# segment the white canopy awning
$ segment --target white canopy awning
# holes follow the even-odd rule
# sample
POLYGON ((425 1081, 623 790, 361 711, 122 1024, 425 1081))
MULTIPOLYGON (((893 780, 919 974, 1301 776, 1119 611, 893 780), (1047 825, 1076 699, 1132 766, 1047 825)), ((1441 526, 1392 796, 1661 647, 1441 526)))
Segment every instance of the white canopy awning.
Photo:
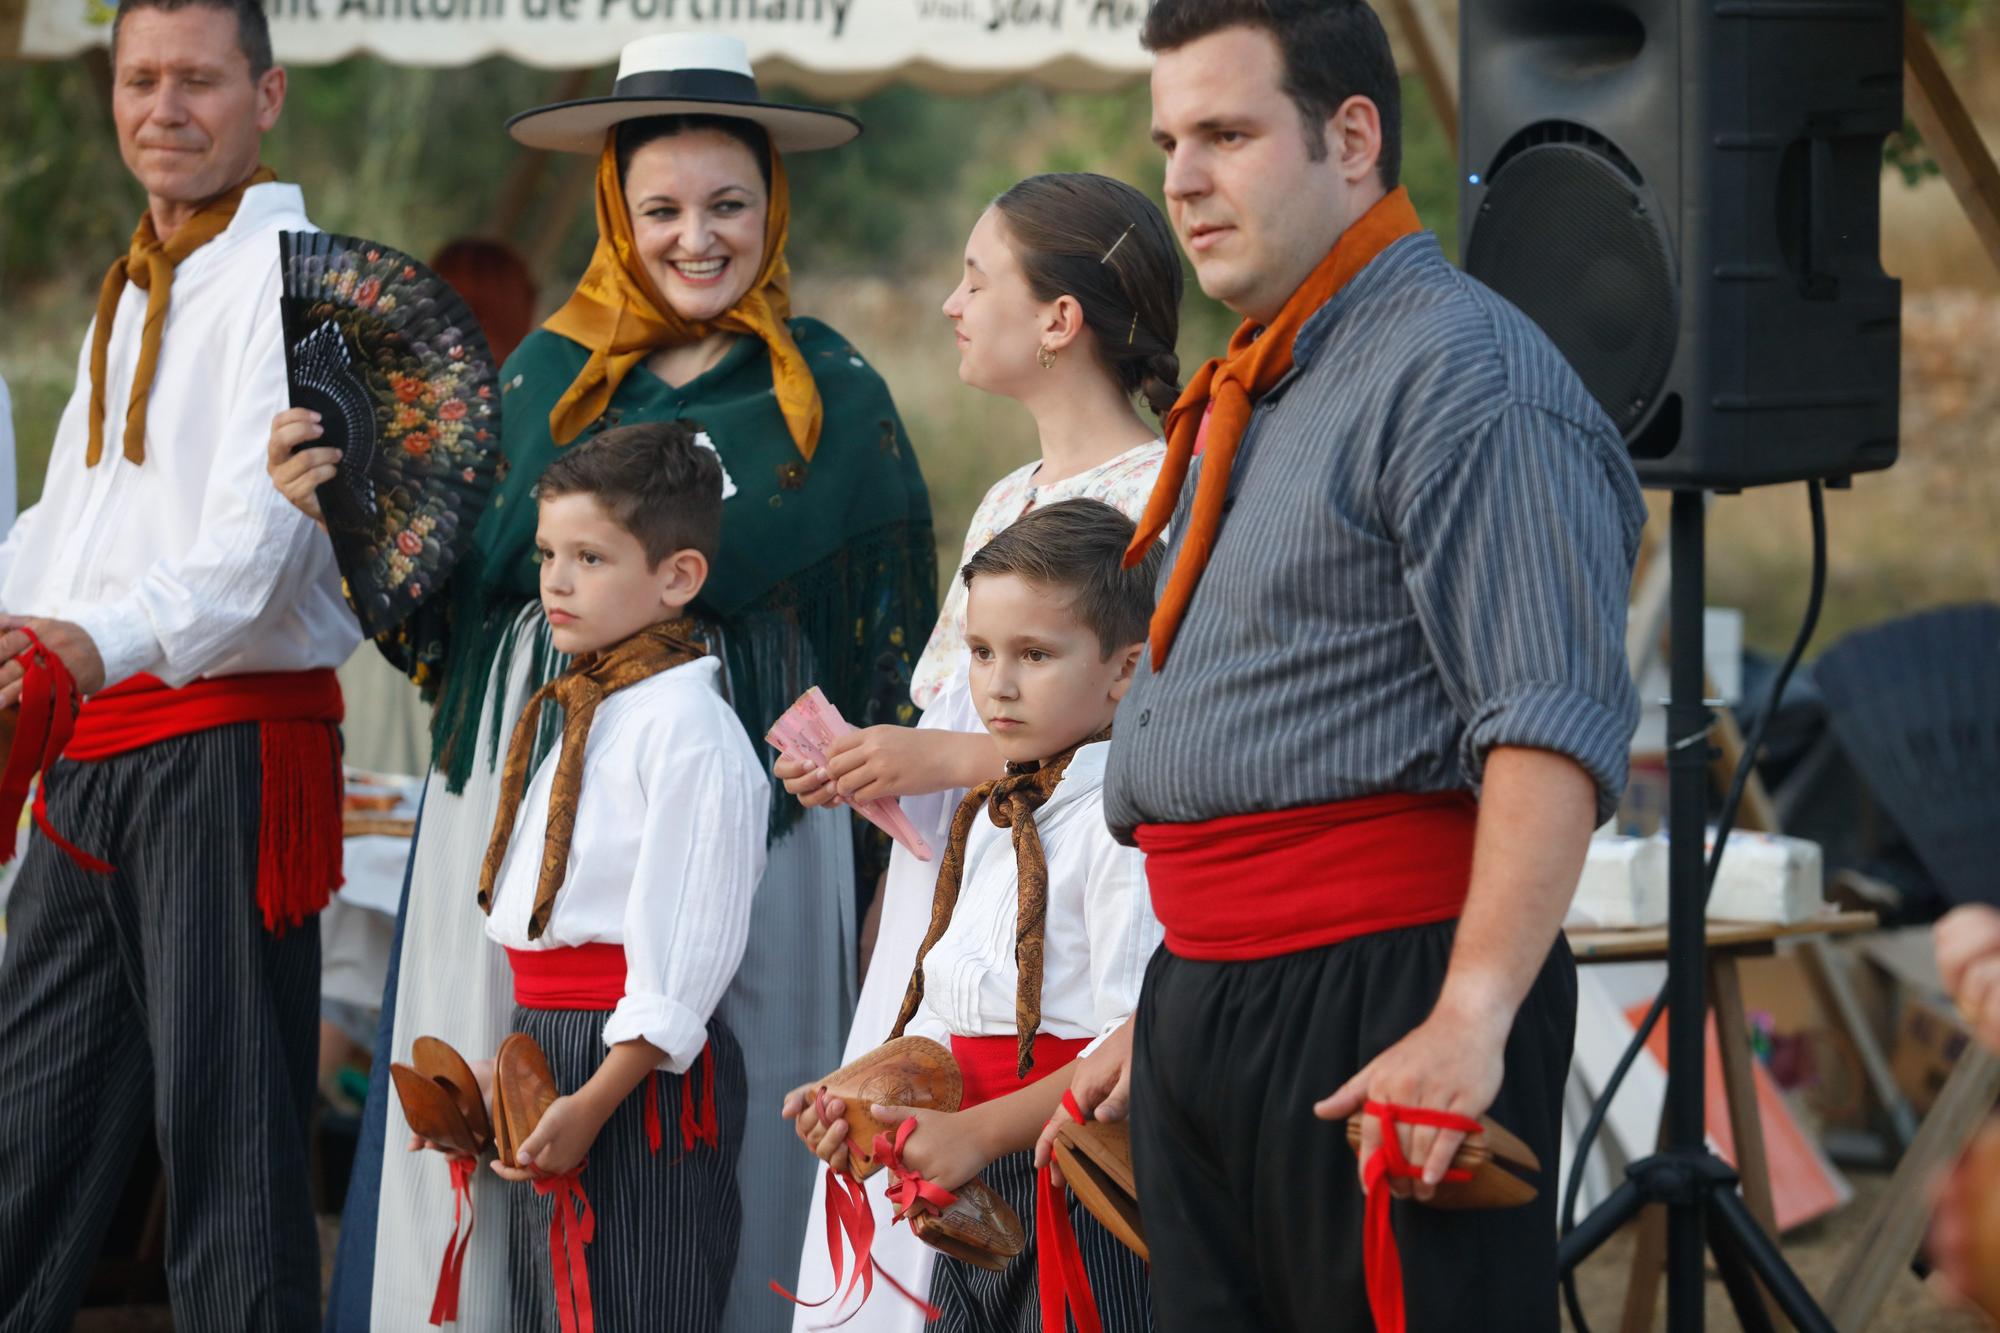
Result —
MULTIPOLYGON (((498 55, 546 68, 590 68, 614 63, 627 40, 664 31, 724 31, 744 39, 760 79, 822 99, 854 98, 895 80, 940 92, 974 94, 1025 77, 1065 90, 1102 90, 1144 75, 1151 62, 1137 40, 1146 0, 267 0, 276 55, 286 65, 322 64, 365 52, 402 65, 455 66, 498 55)), ((67 57, 106 43, 114 6, 102 0, 26 0, 19 54, 32 58, 67 57)))

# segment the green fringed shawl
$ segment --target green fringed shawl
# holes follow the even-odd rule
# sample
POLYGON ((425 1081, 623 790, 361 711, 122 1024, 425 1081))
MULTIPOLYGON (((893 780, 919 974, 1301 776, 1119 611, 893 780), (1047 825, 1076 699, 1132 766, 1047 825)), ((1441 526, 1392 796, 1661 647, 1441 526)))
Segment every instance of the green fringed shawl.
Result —
MULTIPOLYGON (((907 689, 913 660, 936 618, 935 554, 927 489, 887 386, 839 334, 814 319, 789 322, 818 384, 826 412, 822 435, 810 465, 797 453, 772 394, 768 355, 760 341, 742 339, 708 372, 676 390, 642 368, 625 378, 604 417, 586 433, 644 420, 685 419, 698 423, 714 440, 736 493, 725 502, 721 553, 691 613, 719 638, 734 708, 763 755, 773 757, 761 740, 771 722, 804 690, 815 683, 856 726, 915 720, 907 689)), ((435 694, 434 762, 456 792, 470 776, 489 681, 506 678, 517 617, 538 594, 532 485, 558 452, 548 433, 548 412, 587 358, 582 346, 540 329, 523 342, 501 371, 503 466, 500 485, 474 531, 473 548, 454 576, 443 613, 412 625, 383 650, 435 694)), ((562 667, 542 631, 534 637, 533 687, 562 667)), ((777 787, 773 802, 773 838, 796 822, 802 807, 777 787)), ((496 713, 484 720, 493 753, 514 721, 496 713)))

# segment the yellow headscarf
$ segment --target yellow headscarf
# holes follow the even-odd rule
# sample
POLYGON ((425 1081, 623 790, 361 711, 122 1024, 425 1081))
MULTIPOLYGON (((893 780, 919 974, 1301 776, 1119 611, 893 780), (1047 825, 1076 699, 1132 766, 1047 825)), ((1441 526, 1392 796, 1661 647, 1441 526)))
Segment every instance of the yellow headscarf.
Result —
POLYGON ((784 255, 789 223, 789 195, 782 157, 773 149, 762 266, 752 286, 730 310, 709 323, 684 320, 664 299, 639 258, 618 168, 614 130, 607 133, 596 176, 597 245, 587 270, 567 303, 544 326, 590 349, 590 359, 551 411, 550 427, 555 444, 565 445, 605 411, 620 384, 630 370, 659 348, 696 342, 719 330, 750 334, 764 341, 770 350, 774 393, 799 453, 810 462, 822 428, 822 405, 815 381, 785 322, 789 314, 789 267, 784 255))

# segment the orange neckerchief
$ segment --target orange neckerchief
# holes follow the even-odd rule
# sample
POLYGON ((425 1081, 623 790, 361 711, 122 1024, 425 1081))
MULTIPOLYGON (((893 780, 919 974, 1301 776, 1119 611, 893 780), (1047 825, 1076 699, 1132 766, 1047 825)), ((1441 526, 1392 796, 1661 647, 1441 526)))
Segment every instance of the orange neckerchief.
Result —
POLYGON ((250 177, 202 207, 164 242, 159 240, 150 210, 142 215, 126 254, 113 261, 103 280, 97 306, 90 361, 89 434, 85 466, 94 468, 102 457, 108 351, 120 295, 128 281, 149 294, 126 415, 123 453, 134 464, 143 463, 147 408, 168 306, 174 268, 194 251, 227 230, 247 188, 277 179, 274 171, 261 165, 250 177))
POLYGON ((1404 188, 1398 186, 1346 229, 1328 254, 1267 327, 1246 320, 1233 334, 1225 357, 1209 360, 1197 371, 1167 416, 1168 453, 1124 561, 1131 568, 1166 528, 1177 505, 1204 414, 1211 402, 1203 466, 1185 535, 1150 625, 1153 671, 1160 671, 1219 532, 1231 466, 1250 418, 1252 405, 1292 369, 1294 340, 1302 325, 1385 248, 1422 227, 1404 188))
POLYGON ((590 349, 589 360, 549 415, 552 438, 558 446, 569 443, 604 412, 625 376, 657 348, 693 343, 719 330, 753 335, 769 345, 774 392, 799 453, 810 462, 821 432, 822 406, 816 384, 785 322, 789 314, 789 266, 784 256, 789 224, 789 190, 781 156, 773 149, 762 266, 751 287, 735 306, 710 323, 685 321, 661 295, 639 257, 617 165, 613 131, 607 133, 596 176, 597 243, 590 264, 571 297, 543 326, 590 349))

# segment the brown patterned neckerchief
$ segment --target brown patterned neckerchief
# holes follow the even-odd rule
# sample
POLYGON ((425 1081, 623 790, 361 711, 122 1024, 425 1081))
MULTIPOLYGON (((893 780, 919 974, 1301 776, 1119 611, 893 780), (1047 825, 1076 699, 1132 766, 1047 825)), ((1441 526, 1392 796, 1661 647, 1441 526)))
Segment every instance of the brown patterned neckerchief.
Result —
POLYGON ((968 834, 981 807, 987 809, 996 828, 1012 828, 1017 865, 1018 899, 1015 955, 1017 967, 1017 1077, 1025 1078, 1033 1063, 1033 1044, 1040 1025, 1049 873, 1034 813, 1050 799, 1078 749, 1110 738, 1109 727, 1041 763, 1007 764, 1007 775, 970 790, 955 812, 936 883, 931 923, 916 958, 914 970, 891 1039, 900 1036, 920 1005, 924 991, 924 959, 948 928, 960 894, 968 834))
POLYGON ((564 712, 563 736, 551 791, 539 880, 527 931, 529 940, 538 939, 548 924, 556 895, 565 878, 580 794, 587 738, 597 707, 612 693, 707 655, 704 647, 692 639, 693 621, 682 619, 652 625, 608 649, 576 658, 568 670, 543 686, 529 700, 513 732, 503 769, 499 808, 482 867, 477 899, 483 911, 492 912, 494 885, 510 841, 516 817, 528 781, 531 758, 544 704, 552 698, 564 712))

